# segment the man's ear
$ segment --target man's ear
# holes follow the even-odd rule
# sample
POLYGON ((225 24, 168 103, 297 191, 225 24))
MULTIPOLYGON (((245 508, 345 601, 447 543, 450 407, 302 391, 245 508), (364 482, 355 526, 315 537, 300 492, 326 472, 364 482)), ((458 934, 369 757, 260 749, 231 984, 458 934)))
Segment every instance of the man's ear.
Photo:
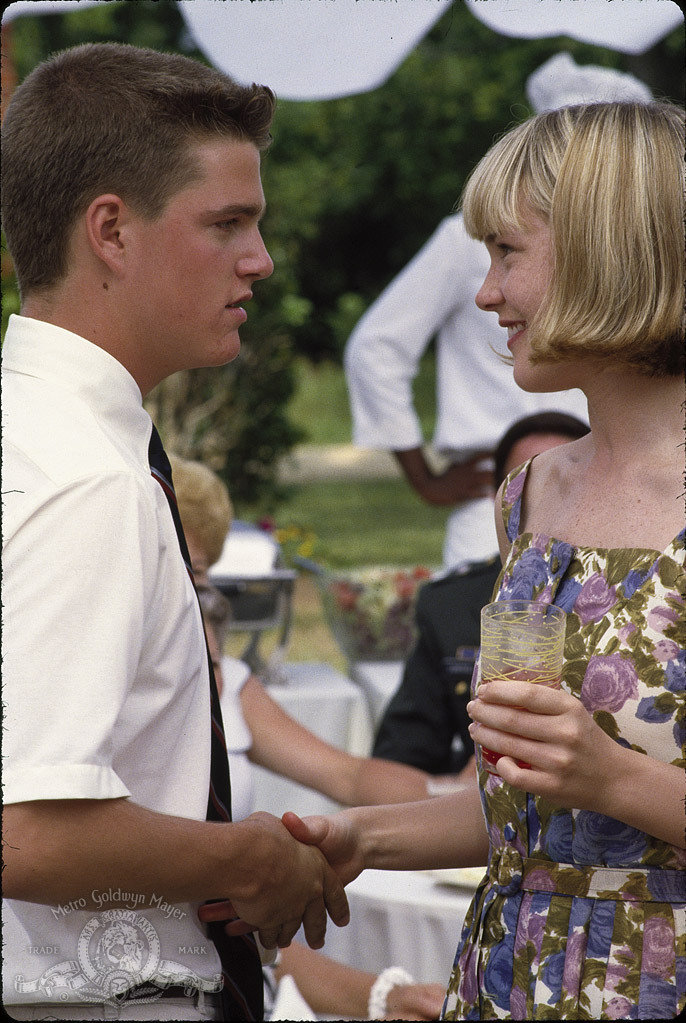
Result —
POLYGON ((125 254, 125 228, 131 217, 131 211, 121 198, 114 194, 103 194, 94 199, 89 206, 85 215, 85 228, 87 243, 93 255, 105 264, 110 271, 119 277, 123 271, 125 254))

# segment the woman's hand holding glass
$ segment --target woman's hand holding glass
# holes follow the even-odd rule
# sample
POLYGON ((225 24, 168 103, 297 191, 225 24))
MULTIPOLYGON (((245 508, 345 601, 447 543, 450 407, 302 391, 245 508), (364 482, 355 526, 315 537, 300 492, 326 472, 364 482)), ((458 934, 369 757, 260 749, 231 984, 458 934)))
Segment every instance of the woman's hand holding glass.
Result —
POLYGON ((562 690, 512 681, 494 680, 481 687, 478 696, 466 707, 474 722, 468 728, 474 740, 501 755, 494 770, 512 786, 545 797, 559 807, 586 809, 604 812, 612 783, 622 778, 623 772, 620 763, 627 752, 598 726, 580 700, 562 690), (521 768, 516 761, 526 762, 531 767, 521 768))

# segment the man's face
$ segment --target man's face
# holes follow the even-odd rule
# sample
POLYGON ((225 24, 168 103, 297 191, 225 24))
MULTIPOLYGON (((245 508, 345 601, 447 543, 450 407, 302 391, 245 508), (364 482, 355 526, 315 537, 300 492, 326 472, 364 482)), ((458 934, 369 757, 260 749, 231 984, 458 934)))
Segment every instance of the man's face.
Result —
POLYGON ((237 356, 240 346, 239 329, 248 316, 243 306, 252 296, 253 283, 272 274, 273 264, 260 235, 259 224, 265 204, 260 177, 260 155, 253 143, 230 140, 215 140, 193 144, 200 174, 197 180, 172 196, 161 215, 153 221, 135 217, 131 226, 132 247, 127 283, 128 317, 131 338, 134 343, 135 376, 144 394, 169 374, 184 369, 223 365, 237 356))

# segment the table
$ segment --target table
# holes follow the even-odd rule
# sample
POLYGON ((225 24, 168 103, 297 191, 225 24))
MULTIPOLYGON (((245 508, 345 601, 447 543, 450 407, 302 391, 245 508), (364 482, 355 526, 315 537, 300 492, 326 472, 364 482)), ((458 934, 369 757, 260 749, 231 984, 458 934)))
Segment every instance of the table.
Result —
MULTIPOLYGON (((372 731, 369 712, 364 694, 351 680, 326 663, 308 662, 285 662, 282 666, 285 683, 268 685, 269 694, 293 717, 317 735, 332 745, 357 755, 369 755, 372 741, 372 731)), ((255 776, 255 809, 265 810, 279 816, 287 809, 300 815, 334 812, 340 806, 326 797, 258 766, 252 765, 255 776)))
POLYGON ((280 661, 287 651, 292 618, 292 600, 297 571, 284 568, 279 545, 273 536, 251 523, 234 519, 224 543, 220 558, 208 570, 209 581, 230 601, 231 613, 227 631, 246 634, 246 644, 240 656, 259 677, 267 677, 274 661, 280 661), (262 656, 259 647, 263 632, 278 629, 276 647, 267 662, 262 656))
POLYGON ((346 887, 351 913, 351 921, 347 927, 337 928, 329 922, 324 952, 338 961, 367 971, 378 972, 391 965, 398 965, 409 971, 418 982, 447 984, 464 919, 475 889, 438 883, 429 872, 367 870, 346 887))
POLYGON ((361 687, 367 698, 372 721, 372 726, 375 734, 388 703, 398 688, 402 679, 404 667, 404 661, 386 661, 384 662, 356 662, 351 667, 351 675, 354 681, 361 687))

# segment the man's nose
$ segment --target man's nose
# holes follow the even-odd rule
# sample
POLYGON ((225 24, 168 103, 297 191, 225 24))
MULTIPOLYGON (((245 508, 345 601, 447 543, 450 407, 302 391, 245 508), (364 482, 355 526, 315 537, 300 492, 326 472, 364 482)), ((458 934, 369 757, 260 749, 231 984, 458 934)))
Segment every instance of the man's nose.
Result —
POLYGON ((251 277, 256 280, 267 278, 273 273, 274 265, 261 236, 258 234, 254 247, 250 254, 243 257, 238 261, 237 270, 239 276, 251 277))

